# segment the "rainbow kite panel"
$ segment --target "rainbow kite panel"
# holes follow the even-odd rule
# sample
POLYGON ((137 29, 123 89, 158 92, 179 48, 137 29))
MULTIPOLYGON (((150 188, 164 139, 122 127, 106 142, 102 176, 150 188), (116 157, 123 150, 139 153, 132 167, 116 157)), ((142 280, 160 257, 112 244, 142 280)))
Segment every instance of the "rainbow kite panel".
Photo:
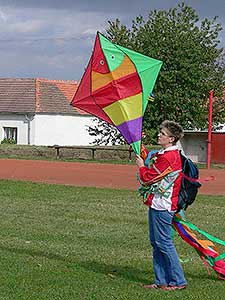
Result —
POLYGON ((122 47, 111 42, 98 31, 96 38, 93 52, 86 70, 83 76, 77 91, 70 105, 72 105, 93 115, 117 127, 121 134, 132 147, 135 153, 140 154, 142 131, 142 125, 143 117, 148 101, 149 96, 152 91, 159 72, 162 65, 161 61, 151 58, 124 47, 122 47))

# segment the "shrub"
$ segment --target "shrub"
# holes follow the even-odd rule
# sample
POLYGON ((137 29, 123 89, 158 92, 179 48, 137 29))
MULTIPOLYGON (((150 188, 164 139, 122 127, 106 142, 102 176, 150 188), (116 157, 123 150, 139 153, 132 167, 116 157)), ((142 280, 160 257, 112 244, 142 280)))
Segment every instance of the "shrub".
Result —
POLYGON ((16 141, 12 139, 10 139, 4 138, 1 142, 1 144, 16 144, 16 141))

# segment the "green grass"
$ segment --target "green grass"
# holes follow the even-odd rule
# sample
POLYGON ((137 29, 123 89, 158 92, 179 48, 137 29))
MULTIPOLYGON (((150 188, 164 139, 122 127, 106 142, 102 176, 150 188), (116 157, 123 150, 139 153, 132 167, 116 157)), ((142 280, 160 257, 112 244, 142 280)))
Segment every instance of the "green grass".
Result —
MULTIPOLYGON (((188 283, 188 287, 185 291, 166 292, 158 290, 145 290, 139 285, 152 282, 154 278, 151 259, 151 248, 148 241, 147 222, 147 209, 142 203, 136 192, 129 191, 74 187, 9 181, 0 181, 1 199, 1 211, 0 226, 1 230, 0 249, 0 299, 9 300, 53 300, 57 299, 76 300, 112 300, 116 299, 121 300, 144 300, 157 298, 162 299, 224 299, 225 289, 225 281, 219 281, 214 271, 209 275, 195 251, 183 242, 179 237, 175 236, 176 247, 183 262, 183 267, 188 283)), ((187 219, 202 229, 224 240, 224 227, 225 197, 219 196, 200 196, 187 212, 187 219)), ((220 250, 225 253, 225 248, 220 250)))

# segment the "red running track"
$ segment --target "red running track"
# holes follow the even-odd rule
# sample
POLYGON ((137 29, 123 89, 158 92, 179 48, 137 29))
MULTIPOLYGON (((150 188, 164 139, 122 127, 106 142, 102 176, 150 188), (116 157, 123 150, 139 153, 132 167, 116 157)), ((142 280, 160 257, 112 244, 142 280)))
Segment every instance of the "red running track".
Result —
MULTIPOLYGON (((80 186, 90 186, 94 187, 136 190, 138 187, 138 183, 136 179, 137 167, 133 165, 104 164, 69 162, 42 161, 26 160, 4 159, 0 159, 0 179, 6 179, 27 181, 69 185, 80 186)), ((206 178, 210 176, 215 176, 214 180, 203 182, 202 186, 200 189, 200 194, 217 195, 225 195, 225 170, 221 169, 212 169, 209 171, 205 169, 200 169, 200 178, 206 178)))

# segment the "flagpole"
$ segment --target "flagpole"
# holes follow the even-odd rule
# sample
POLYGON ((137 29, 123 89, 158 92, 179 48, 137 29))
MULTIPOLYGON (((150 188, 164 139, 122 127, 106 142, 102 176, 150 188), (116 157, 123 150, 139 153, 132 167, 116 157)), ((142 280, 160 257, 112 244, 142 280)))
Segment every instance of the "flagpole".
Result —
POLYGON ((207 153, 207 169, 210 169, 211 157, 211 152, 212 136, 212 119, 213 103, 213 90, 210 90, 209 95, 209 102, 208 119, 208 137, 207 144, 208 142, 207 153))

